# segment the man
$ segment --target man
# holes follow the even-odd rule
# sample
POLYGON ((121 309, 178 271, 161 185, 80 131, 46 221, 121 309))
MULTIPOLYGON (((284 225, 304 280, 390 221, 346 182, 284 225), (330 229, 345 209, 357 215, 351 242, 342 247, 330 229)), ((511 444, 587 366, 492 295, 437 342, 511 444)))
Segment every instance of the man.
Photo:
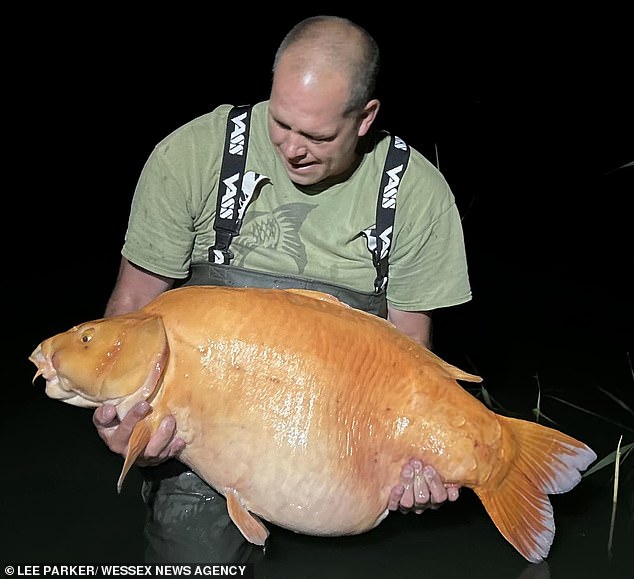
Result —
MULTIPOLYGON (((407 149, 403 143, 373 129, 380 104, 373 96, 379 61, 378 47, 366 31, 350 21, 335 17, 315 17, 301 22, 288 33, 276 53, 270 99, 247 110, 224 105, 176 130, 156 147, 142 171, 133 200, 118 278, 106 309, 106 317, 135 310, 178 283, 272 287, 301 287, 326 291, 354 306, 388 318, 397 328, 427 347, 431 341, 431 310, 463 303, 471 299, 460 219, 450 189, 438 171, 415 150, 392 171, 383 170, 389 151, 407 149), (223 157, 238 151, 246 161, 245 168, 224 172, 223 157), (377 221, 388 209, 390 222, 382 229, 377 221), (391 178, 380 192, 384 172, 391 178)), ((145 450, 142 465, 159 465, 145 469, 144 498, 150 509, 146 527, 149 561, 236 561, 247 556, 250 548, 227 516, 224 499, 173 458, 185 446, 172 419, 166 419, 145 450)), ((457 498, 458 488, 443 484, 434 470, 412 457, 386 501, 390 509, 423 511, 426 507, 457 498)), ((119 424, 111 406, 96 410, 94 423, 111 450, 124 454, 132 428, 151 408, 142 402, 119 424)))

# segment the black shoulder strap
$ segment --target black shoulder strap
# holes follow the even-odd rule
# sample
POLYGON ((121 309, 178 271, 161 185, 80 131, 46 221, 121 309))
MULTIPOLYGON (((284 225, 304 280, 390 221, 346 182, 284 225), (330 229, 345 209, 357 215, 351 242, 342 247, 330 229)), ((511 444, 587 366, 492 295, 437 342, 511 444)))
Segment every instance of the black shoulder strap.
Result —
POLYGON ((238 235, 244 213, 244 208, 250 199, 244 199, 245 195, 243 184, 249 138, 249 131, 252 105, 240 105, 232 108, 228 114, 223 157, 218 187, 216 214, 214 223, 215 237, 215 244, 209 248, 209 262, 228 264, 233 257, 229 247, 234 236, 238 235))
POLYGON ((374 285, 376 294, 380 292, 387 286, 389 263, 388 259, 391 246, 397 195, 402 176, 408 164, 410 149, 404 141, 396 136, 392 135, 385 162, 378 194, 375 226, 363 232, 366 238, 368 248, 372 254, 373 261, 377 274, 374 285))

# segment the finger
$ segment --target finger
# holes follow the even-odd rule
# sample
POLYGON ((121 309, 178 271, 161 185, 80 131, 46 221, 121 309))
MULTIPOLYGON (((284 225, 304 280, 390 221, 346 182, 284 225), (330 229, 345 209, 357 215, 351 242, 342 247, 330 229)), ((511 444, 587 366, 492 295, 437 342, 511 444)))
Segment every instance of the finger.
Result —
POLYGON ((121 425, 125 428, 123 429, 132 431, 138 422, 146 417, 152 409, 149 403, 145 401, 141 401, 133 406, 123 419, 121 421, 121 425))
POLYGON ((146 401, 142 401, 133 406, 123 419, 117 428, 114 430, 109 443, 110 448, 121 454, 126 452, 130 437, 137 423, 141 420, 146 417, 151 410, 151 406, 146 401))
POLYGON ((169 455, 169 448, 174 436, 176 429, 176 422, 173 416, 170 415, 163 418, 157 430, 151 438, 144 452, 144 458, 167 458, 169 455))
POLYGON ((414 506, 414 490, 413 486, 414 482, 414 470, 408 462, 401 470, 401 483, 403 486, 403 492, 399 506, 400 510, 408 511, 410 509, 414 506))
POLYGON ((431 505, 439 505, 447 500, 447 490, 436 470, 428 465, 423 468, 423 475, 429 488, 431 505))
POLYGON ((389 498, 388 503, 388 509, 392 511, 399 509, 401 497, 403 496, 404 488, 404 484, 400 484, 392 488, 389 498))
POLYGON ((180 453, 185 448, 186 444, 183 439, 179 437, 175 437, 170 445, 169 456, 174 456, 180 453))
POLYGON ((453 484, 446 485, 447 495, 449 501, 456 501, 459 497, 459 487, 457 484, 451 483, 453 484))
POLYGON ((428 506, 430 499, 430 491, 423 473, 423 465, 421 461, 417 460, 413 460, 411 463, 414 473, 413 486, 414 504, 418 511, 423 512, 419 510, 428 506))
POLYGON ((103 428, 108 428, 116 425, 118 422, 116 407, 110 404, 105 404, 96 409, 93 415, 93 423, 98 429, 103 428))

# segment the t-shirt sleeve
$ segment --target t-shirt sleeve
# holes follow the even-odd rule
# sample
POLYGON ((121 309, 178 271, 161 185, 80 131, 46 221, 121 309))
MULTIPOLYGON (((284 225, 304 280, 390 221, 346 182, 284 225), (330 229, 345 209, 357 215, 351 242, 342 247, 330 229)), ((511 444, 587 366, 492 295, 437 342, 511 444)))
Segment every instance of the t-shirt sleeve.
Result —
POLYGON ((212 112, 202 116, 181 127, 168 136, 154 148, 142 170, 133 197, 122 255, 135 264, 155 273, 177 279, 187 278, 194 253, 194 245, 205 247, 213 241, 208 238, 215 209, 218 173, 222 156, 226 121, 230 105, 221 105, 212 112))
POLYGON ((418 180, 418 189, 406 198, 397 200, 395 239, 390 263, 387 293, 388 302, 396 308, 406 311, 427 311, 460 304, 471 300, 471 292, 461 219, 453 195, 444 179, 439 174, 437 178, 418 180))
POLYGON ((122 255, 135 264, 158 274, 178 279, 185 278, 188 274, 194 237, 191 214, 188 209, 190 205, 184 183, 176 177, 174 171, 165 155, 164 146, 157 146, 149 157, 142 171, 134 193, 122 255))

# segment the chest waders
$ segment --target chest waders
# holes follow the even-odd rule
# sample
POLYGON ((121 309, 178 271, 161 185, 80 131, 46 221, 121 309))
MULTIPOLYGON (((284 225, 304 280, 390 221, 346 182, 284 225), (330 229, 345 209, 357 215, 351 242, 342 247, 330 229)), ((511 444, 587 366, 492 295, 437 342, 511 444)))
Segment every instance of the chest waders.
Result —
MULTIPOLYGON (((183 285, 211 285, 231 287, 292 288, 314 290, 329 293, 352 307, 386 318, 387 314, 386 287, 398 188, 409 158, 409 147, 400 139, 392 135, 378 192, 375 225, 363 232, 376 272, 373 291, 364 292, 318 280, 283 274, 269 274, 232 265, 231 242, 240 232, 245 212, 257 189, 269 177, 245 171, 252 106, 238 106, 231 109, 227 121, 225 143, 217 196, 216 215, 214 223, 215 242, 208 252, 208 262, 192 264, 190 276, 183 285)), ((176 459, 171 459, 156 467, 144 468, 143 498, 149 508, 145 527, 146 563, 188 563, 199 561, 212 561, 216 563, 257 562, 264 554, 245 540, 228 516, 225 499, 176 459)))

